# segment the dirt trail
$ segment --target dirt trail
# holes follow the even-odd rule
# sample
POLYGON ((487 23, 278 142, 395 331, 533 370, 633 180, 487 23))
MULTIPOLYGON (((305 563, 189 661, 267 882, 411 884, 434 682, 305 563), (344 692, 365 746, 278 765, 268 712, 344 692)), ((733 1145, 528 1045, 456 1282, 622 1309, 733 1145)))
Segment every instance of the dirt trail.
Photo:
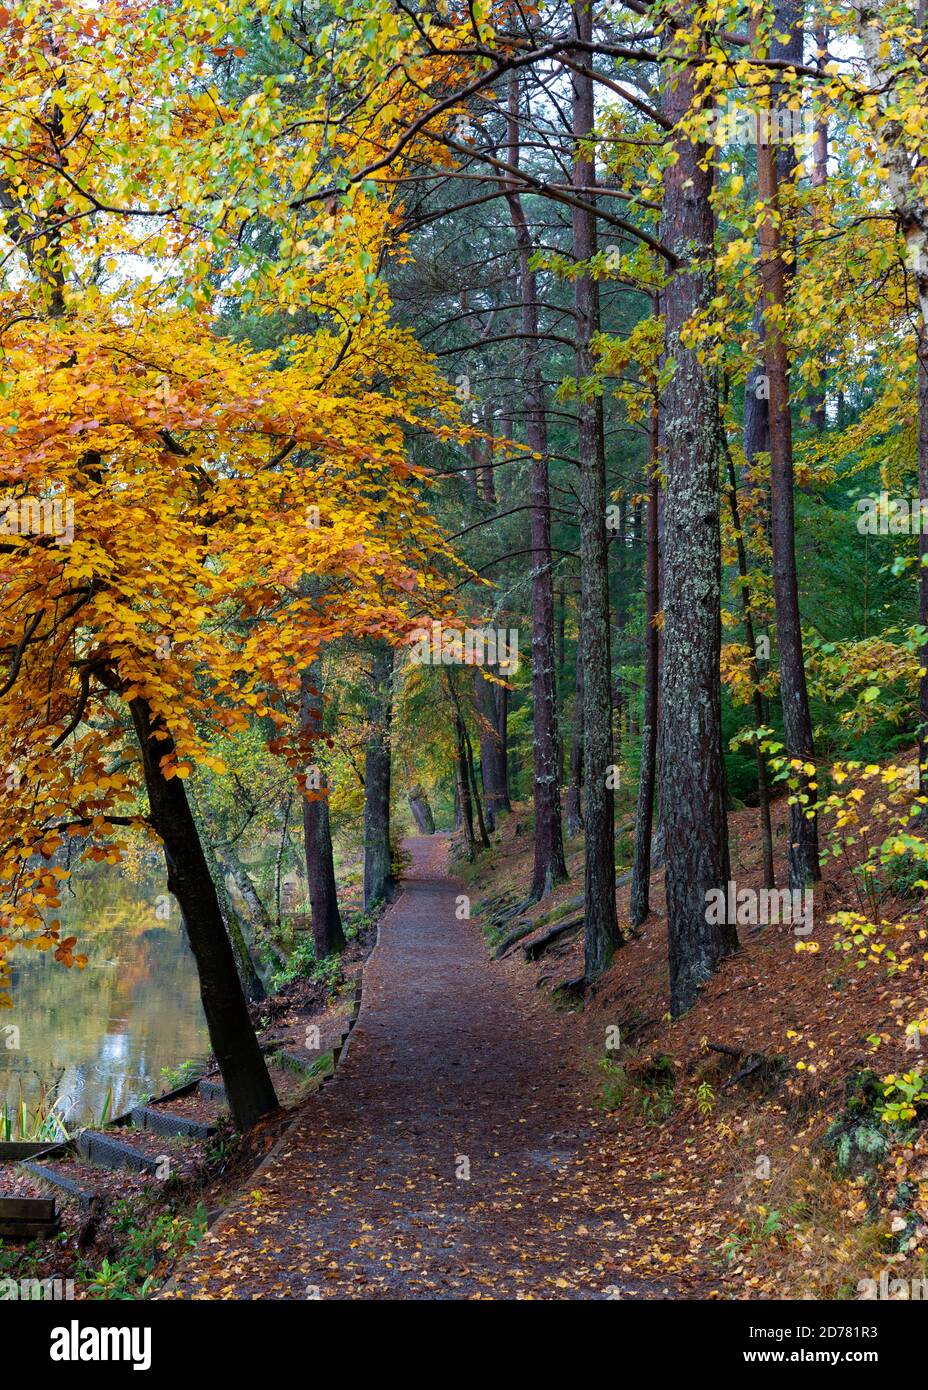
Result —
POLYGON ((635 1201, 616 1178, 613 1158, 604 1160, 592 1079, 571 1056, 571 1021, 519 981, 517 969, 491 964, 476 925, 454 914, 460 886, 446 876, 447 838, 438 836, 407 841, 413 862, 402 892, 384 918, 377 947, 366 967, 362 1012, 338 1075, 320 1096, 309 1100, 279 1149, 182 1267, 168 1296, 243 1298, 594 1298, 680 1295, 663 1281, 650 1285, 623 1280, 620 1251, 631 1232, 635 1201))

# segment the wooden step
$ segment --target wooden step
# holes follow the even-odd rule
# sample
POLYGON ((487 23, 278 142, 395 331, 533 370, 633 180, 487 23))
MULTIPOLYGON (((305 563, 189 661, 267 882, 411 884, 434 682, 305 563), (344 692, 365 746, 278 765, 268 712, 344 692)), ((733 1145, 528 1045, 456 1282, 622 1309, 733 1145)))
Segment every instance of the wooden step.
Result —
POLYGON ((51 1156, 61 1151, 64 1147, 64 1140, 61 1144, 50 1141, 6 1141, 0 1142, 0 1164, 8 1162, 19 1163, 24 1160, 29 1160, 43 1156, 51 1156))
POLYGON ((52 1198, 29 1198, 0 1196, 0 1236, 7 1240, 28 1240, 59 1235, 61 1225, 56 1199, 52 1198))

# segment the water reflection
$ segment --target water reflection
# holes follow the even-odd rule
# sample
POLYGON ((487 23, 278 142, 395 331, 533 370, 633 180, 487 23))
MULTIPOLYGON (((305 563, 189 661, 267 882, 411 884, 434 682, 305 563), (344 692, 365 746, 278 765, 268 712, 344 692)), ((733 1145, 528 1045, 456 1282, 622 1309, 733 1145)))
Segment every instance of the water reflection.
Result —
POLYGON ((18 1106, 20 1090, 30 1106, 48 1087, 65 1099, 64 1109, 73 1123, 98 1122, 110 1090, 112 1115, 165 1086, 160 1069, 205 1057, 208 1046, 193 957, 185 940, 176 904, 166 894, 163 882, 136 883, 103 866, 74 882, 74 897, 66 890, 59 917, 89 961, 84 971, 64 969, 50 953, 16 952, 11 956, 13 1008, 0 1015, 0 1024, 19 1028, 19 1049, 7 1051, 0 1036, 0 1100, 18 1106))

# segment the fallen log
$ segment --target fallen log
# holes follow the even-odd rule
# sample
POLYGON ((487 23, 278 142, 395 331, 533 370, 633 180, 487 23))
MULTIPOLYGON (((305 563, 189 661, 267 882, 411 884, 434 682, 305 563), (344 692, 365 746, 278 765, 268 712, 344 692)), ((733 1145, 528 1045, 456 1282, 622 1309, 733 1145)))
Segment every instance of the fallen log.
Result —
POLYGON ((526 920, 519 923, 508 932, 494 952, 494 959, 498 961, 514 949, 526 937, 537 929, 537 921, 526 920))
POLYGON ((500 928, 535 905, 535 899, 529 897, 518 902, 514 905, 492 914, 488 923, 495 928, 500 928))
POLYGON ((637 1033, 647 1027, 657 1024, 660 1020, 656 1017, 645 1018, 631 1024, 625 1032, 625 1038, 627 1042, 630 1039, 637 1033))
POLYGON ((742 1069, 724 1082, 721 1089, 726 1089, 740 1082, 758 1070, 767 1060, 763 1054, 757 1054, 752 1057, 742 1069))
POLYGON ((584 925, 585 918, 581 917, 567 922, 558 923, 551 927, 540 936, 525 944, 522 948, 525 956, 526 961, 533 961, 539 958, 553 943, 561 938, 579 931, 584 925))
POLYGON ((567 998, 572 998, 578 1000, 584 999, 588 983, 584 973, 555 982, 550 988, 549 993, 553 995, 560 994, 567 998))

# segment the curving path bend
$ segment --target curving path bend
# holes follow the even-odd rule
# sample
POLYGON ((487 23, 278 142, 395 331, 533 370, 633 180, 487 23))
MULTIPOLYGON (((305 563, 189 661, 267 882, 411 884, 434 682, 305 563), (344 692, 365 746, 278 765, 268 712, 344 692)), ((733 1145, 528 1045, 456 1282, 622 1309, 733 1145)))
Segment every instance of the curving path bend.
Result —
POLYGON ((384 916, 377 947, 366 964, 362 1011, 338 1073, 320 1095, 309 1099, 281 1144, 179 1270, 164 1296, 179 1298, 304 1298, 421 1299, 662 1297, 671 1289, 623 1280, 621 1247, 630 1234, 629 1196, 615 1176, 614 1161, 595 1160, 595 1079, 570 1054, 571 1022, 521 978, 517 966, 492 964, 476 924, 455 915, 460 885, 447 876, 448 837, 438 835, 405 842, 413 861, 402 892, 384 916))

